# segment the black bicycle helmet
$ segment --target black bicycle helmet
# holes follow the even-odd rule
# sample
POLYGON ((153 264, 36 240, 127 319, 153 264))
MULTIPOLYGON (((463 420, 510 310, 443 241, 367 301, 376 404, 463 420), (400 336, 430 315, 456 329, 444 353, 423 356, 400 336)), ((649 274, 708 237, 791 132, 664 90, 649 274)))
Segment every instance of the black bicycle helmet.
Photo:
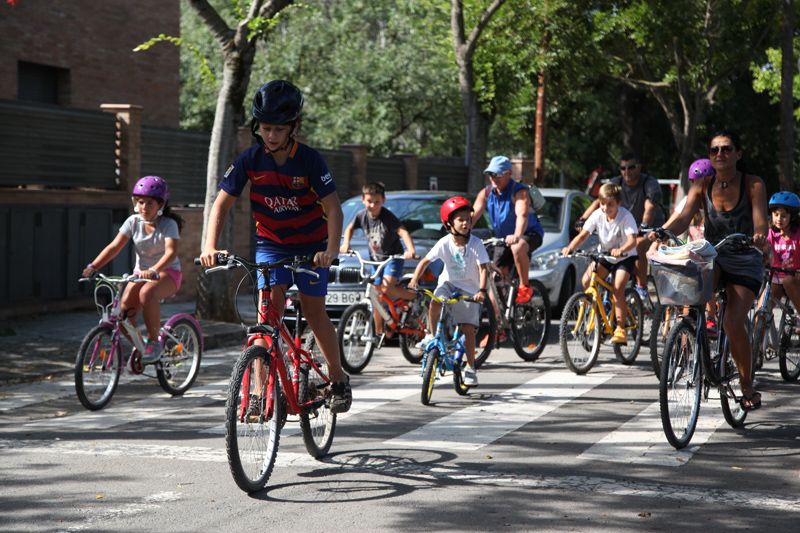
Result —
POLYGON ((271 124, 289 124, 295 122, 299 117, 304 103, 304 99, 300 90, 291 83, 284 80, 273 80, 263 85, 256 93, 253 101, 252 114, 254 121, 271 124))

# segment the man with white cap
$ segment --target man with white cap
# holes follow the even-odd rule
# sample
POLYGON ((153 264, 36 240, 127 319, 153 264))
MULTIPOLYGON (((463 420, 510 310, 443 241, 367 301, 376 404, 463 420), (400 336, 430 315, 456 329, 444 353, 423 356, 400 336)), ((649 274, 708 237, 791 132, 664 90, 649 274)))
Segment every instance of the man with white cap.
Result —
POLYGON ((543 229, 535 213, 530 207, 529 186, 512 179, 512 163, 506 156, 494 156, 484 172, 491 183, 479 192, 473 204, 474 213, 473 220, 479 219, 485 210, 489 216, 496 237, 504 238, 507 247, 496 247, 493 262, 507 272, 512 263, 516 266, 520 283, 515 303, 523 304, 529 302, 533 294, 529 284, 530 254, 542 244, 543 229))

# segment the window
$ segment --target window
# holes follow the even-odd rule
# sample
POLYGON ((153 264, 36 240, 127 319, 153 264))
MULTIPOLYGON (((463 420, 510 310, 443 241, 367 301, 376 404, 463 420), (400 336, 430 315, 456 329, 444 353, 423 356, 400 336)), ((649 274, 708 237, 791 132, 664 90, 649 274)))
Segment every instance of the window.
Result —
POLYGON ((20 61, 18 65, 18 100, 60 105, 69 105, 69 70, 45 65, 20 61))

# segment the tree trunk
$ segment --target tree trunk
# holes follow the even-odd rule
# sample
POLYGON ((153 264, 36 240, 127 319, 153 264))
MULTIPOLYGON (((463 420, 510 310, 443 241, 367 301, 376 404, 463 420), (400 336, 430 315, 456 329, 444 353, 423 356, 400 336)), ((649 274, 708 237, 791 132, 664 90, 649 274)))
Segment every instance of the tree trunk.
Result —
POLYGON ((534 169, 534 185, 542 186, 545 171, 544 164, 545 124, 546 86, 546 75, 543 67, 537 77, 537 99, 535 121, 534 169))
MULTIPOLYGON (((264 34, 250 27, 255 18, 270 19, 281 10, 291 4, 294 0, 252 0, 246 16, 233 31, 206 0, 190 0, 190 4, 211 30, 220 46, 223 56, 223 82, 218 96, 209 148, 202 242, 205 242, 210 210, 218 194, 219 184, 225 170, 236 154, 237 129, 244 119, 242 109, 250 79, 257 41, 264 34)), ((198 282, 197 313, 199 317, 227 321, 236 321, 235 305, 226 273, 219 272, 210 275, 200 274, 198 282)), ((232 211, 224 226, 217 244, 217 249, 229 249, 232 242, 233 217, 232 211)))
POLYGON ((780 147, 779 151, 780 171, 780 184, 781 190, 794 191, 793 167, 795 146, 795 139, 793 108, 793 82, 795 58, 794 60, 793 39, 795 27, 793 0, 783 0, 782 45, 782 57, 780 103, 780 147))
POLYGON ((472 29, 467 39, 463 15, 463 4, 461 0, 451 0, 451 27, 456 61, 459 71, 459 87, 464 115, 467 126, 466 139, 466 152, 468 174, 467 191, 474 194, 478 192, 483 185, 483 171, 486 158, 488 131, 492 119, 481 112, 477 94, 474 87, 474 79, 473 56, 479 37, 491 18, 506 0, 495 0, 483 11, 476 26, 472 29))

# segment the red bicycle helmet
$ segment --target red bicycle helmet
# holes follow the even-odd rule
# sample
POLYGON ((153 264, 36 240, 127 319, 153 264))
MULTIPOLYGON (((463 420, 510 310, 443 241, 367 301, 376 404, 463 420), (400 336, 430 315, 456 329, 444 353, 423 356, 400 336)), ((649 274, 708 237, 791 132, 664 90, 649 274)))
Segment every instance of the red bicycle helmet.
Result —
POLYGON ((457 211, 464 208, 469 208, 472 212, 472 205, 467 198, 460 196, 456 196, 448 199, 443 203, 440 209, 440 218, 443 224, 447 225, 449 223, 449 219, 452 214, 457 211))

